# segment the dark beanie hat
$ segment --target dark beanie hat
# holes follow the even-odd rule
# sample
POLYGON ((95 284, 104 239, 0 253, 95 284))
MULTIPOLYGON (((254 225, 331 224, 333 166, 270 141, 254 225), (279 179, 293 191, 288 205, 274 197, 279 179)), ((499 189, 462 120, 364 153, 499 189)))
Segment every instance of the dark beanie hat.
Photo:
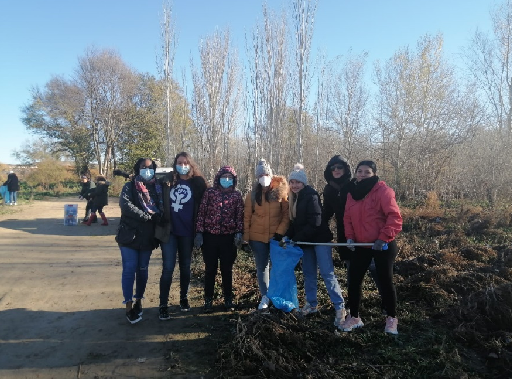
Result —
POLYGON ((359 162, 356 168, 356 172, 358 168, 363 165, 367 166, 371 168, 374 174, 378 173, 377 172, 377 167, 375 162, 370 160, 366 160, 359 162))

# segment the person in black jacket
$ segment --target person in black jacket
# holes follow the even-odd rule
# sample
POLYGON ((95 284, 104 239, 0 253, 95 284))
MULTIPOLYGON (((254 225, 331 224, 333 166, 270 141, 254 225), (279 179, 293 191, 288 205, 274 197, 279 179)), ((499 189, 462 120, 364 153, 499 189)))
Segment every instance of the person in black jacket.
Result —
POLYGON ((162 180, 163 200, 163 220, 157 227, 156 237, 161 241, 162 259, 162 271, 160 279, 160 290, 159 319, 163 321, 170 319, 168 308, 169 294, 174 270, 177 259, 179 264, 180 278, 180 309, 184 312, 191 311, 188 299, 188 293, 191 277, 191 263, 194 244, 196 221, 200 203, 207 186, 199 168, 188 152, 181 152, 176 155, 173 164, 173 171, 162 180))
MULTIPOLYGON (((320 197, 314 189, 307 185, 307 177, 301 164, 296 164, 289 177, 290 192, 289 197, 290 225, 284 237, 297 242, 330 243, 333 237, 326 222, 322 218, 322 213, 320 197)), ((300 311, 305 315, 317 312, 317 274, 318 268, 326 286, 327 291, 336 311, 334 325, 339 326, 345 319, 345 312, 344 301, 338 281, 335 274, 332 256, 332 250, 331 246, 313 245, 299 245, 303 251, 302 265, 304 276, 304 287, 306 298, 305 306, 300 311)))
POLYGON ((17 175, 12 171, 9 172, 6 184, 8 188, 9 195, 10 201, 10 205, 17 205, 17 193, 20 189, 19 182, 17 175))
MULTIPOLYGON (((347 161, 339 155, 334 155, 329 161, 324 171, 324 177, 327 183, 323 192, 323 207, 322 218, 324 222, 328 224, 333 215, 336 221, 337 243, 346 243, 345 233, 343 220, 348 190, 348 185, 352 176, 351 169, 347 161)), ((345 247, 338 247, 338 252, 341 259, 346 261, 350 259, 350 250, 345 247)))
MULTIPOLYGON (((95 187, 94 183, 91 183, 89 177, 85 174, 84 173, 81 177, 81 190, 79 195, 79 199, 81 200, 85 199, 86 201, 85 215, 82 221, 82 223, 87 223, 91 214, 92 202, 90 195, 90 190, 95 187)), ((96 220, 92 222, 97 222, 97 220, 96 220)))
POLYGON ((124 298, 123 302, 126 306, 126 317, 131 324, 139 322, 143 313, 141 300, 143 299, 148 278, 148 271, 149 261, 153 250, 158 246, 158 242, 155 238, 155 225, 159 223, 163 214, 162 201, 162 189, 160 184, 156 182, 154 175, 156 168, 155 162, 148 158, 139 158, 134 167, 135 176, 123 186, 119 203, 121 210, 121 217, 116 239, 120 249, 122 260, 122 289, 124 298), (132 290, 135 282, 135 296, 132 290))
POLYGON ((108 226, 108 221, 102 209, 108 204, 108 189, 110 184, 103 175, 99 175, 96 179, 95 188, 90 189, 89 193, 91 200, 91 214, 88 221, 85 224, 89 226, 97 219, 96 212, 98 212, 103 222, 101 225, 104 226, 108 226))

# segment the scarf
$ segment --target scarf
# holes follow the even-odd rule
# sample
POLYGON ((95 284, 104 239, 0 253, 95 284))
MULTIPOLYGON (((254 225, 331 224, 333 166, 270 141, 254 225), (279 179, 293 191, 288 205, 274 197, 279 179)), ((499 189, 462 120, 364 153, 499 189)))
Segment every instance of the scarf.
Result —
POLYGON ((156 184, 156 179, 154 178, 149 181, 145 182, 141 176, 137 175, 134 179, 135 186, 138 196, 139 201, 144 211, 151 214, 159 212, 163 214, 163 210, 162 189, 160 184, 156 184), (159 201, 159 203, 157 206, 151 197, 147 188, 147 184, 155 184, 155 187, 159 201))
POLYGON ((347 174, 346 174, 339 178, 333 178, 327 183, 330 185, 338 192, 349 183, 350 180, 347 174))
POLYGON ((354 180, 349 183, 349 192, 354 200, 358 201, 364 199, 379 180, 379 176, 373 176, 369 178, 364 179, 359 182, 354 180))

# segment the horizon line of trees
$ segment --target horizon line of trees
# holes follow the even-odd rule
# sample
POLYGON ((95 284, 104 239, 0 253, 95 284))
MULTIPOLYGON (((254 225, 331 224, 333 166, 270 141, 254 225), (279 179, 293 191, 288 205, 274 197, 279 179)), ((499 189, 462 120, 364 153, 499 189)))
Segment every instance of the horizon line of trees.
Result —
POLYGON ((28 161, 65 156, 74 161, 78 171, 92 162, 98 163, 99 173, 109 176, 115 168, 130 169, 139 156, 150 156, 169 166, 177 152, 188 150, 200 165, 207 179, 211 179, 222 164, 235 166, 243 190, 250 188, 256 163, 261 158, 267 159, 277 173, 287 176, 296 162, 304 163, 311 184, 319 190, 324 186, 323 171, 331 155, 341 154, 354 166, 363 158, 377 161, 379 176, 394 188, 400 199, 420 197, 431 191, 438 193, 441 199, 466 198, 494 200, 512 195, 512 56, 512 0, 506 0, 491 12, 493 30, 489 35, 478 30, 462 53, 466 66, 463 72, 443 56, 443 35, 423 35, 414 48, 407 46, 397 50, 384 62, 376 61, 370 70, 367 52, 351 52, 329 59, 320 51, 314 58, 311 52, 317 1, 293 0, 289 9, 274 10, 262 5, 262 22, 245 35, 246 64, 242 62, 228 29, 216 30, 199 42, 199 62, 190 61, 191 82, 187 82, 187 72, 183 68, 179 82, 174 76, 172 68, 177 41, 174 18, 169 3, 165 4, 161 32, 162 54, 159 64, 160 77, 138 72, 127 65, 115 50, 90 48, 80 57, 72 78, 54 76, 42 88, 34 87, 29 103, 22 109, 22 122, 41 139, 16 152, 16 159, 28 161), (366 80, 371 73, 372 87, 366 80))

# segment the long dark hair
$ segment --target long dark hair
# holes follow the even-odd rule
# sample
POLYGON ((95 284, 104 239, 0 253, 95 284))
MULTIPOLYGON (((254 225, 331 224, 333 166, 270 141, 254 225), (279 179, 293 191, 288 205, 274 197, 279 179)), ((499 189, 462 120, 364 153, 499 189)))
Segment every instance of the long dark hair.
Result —
POLYGON ((133 168, 135 175, 139 175, 140 171, 140 164, 145 161, 149 159, 152 163, 152 169, 156 171, 157 166, 156 162, 153 159, 149 158, 139 158, 135 164, 133 168))
MULTIPOLYGON (((255 199, 256 203, 260 206, 262 205, 262 202, 263 186, 258 182, 255 193, 255 199)), ((270 191, 269 190, 265 192, 265 199, 268 203, 269 201, 269 193, 270 191)))
POLYGON ((187 160, 190 167, 190 171, 188 172, 187 177, 188 179, 199 176, 199 177, 203 177, 203 176, 197 164, 193 159, 189 153, 185 152, 179 152, 174 159, 173 166, 173 180, 175 184, 178 179, 179 175, 179 174, 176 169, 177 161, 179 157, 185 157, 187 160))

